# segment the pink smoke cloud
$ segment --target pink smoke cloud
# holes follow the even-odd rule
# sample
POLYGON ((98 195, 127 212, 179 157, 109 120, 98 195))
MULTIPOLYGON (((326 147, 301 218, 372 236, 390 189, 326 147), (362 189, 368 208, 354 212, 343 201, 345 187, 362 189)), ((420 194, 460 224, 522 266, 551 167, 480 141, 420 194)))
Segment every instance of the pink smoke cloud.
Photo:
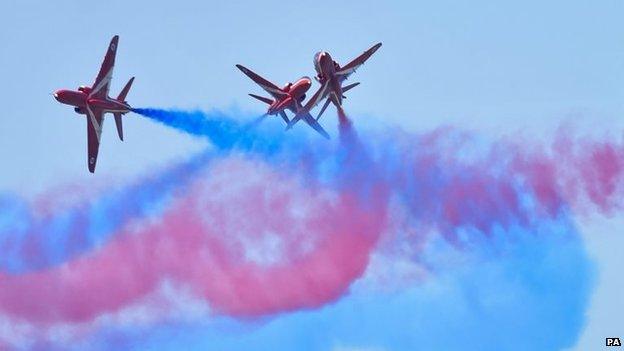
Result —
POLYGON ((551 213, 564 203, 579 213, 587 213, 592 210, 597 210, 604 214, 610 214, 616 210, 621 209, 624 196, 624 142, 606 138, 600 141, 573 137, 571 131, 561 129, 550 146, 529 148, 516 145, 517 151, 512 163, 512 171, 521 173, 534 191, 542 207, 551 213))
MULTIPOLYGON (((250 317, 321 306, 345 294, 351 284, 363 274, 382 234, 388 231, 389 200, 392 191, 401 198, 402 220, 391 225, 410 234, 396 237, 398 245, 413 245, 414 261, 430 234, 439 233, 455 244, 457 228, 470 228, 487 235, 495 228, 507 229, 511 225, 531 225, 532 215, 521 198, 528 193, 533 197, 540 216, 553 217, 568 203, 580 208, 589 203, 606 212, 621 207, 624 150, 621 144, 610 142, 589 142, 560 137, 553 146, 504 142, 488 144, 485 150, 478 150, 467 135, 441 130, 416 138, 412 135, 396 138, 380 152, 369 152, 370 145, 358 139, 347 122, 341 124, 341 141, 347 149, 340 174, 336 175, 336 188, 324 188, 298 173, 279 171, 256 159, 247 159, 231 155, 211 166, 197 178, 183 196, 176 198, 162 216, 134 221, 115 234, 113 239, 100 248, 57 267, 20 275, 0 274, 0 310, 11 316, 42 324, 88 322, 103 314, 116 312, 149 296, 165 281, 189 289, 194 295, 207 301, 216 313, 242 317, 250 317), (465 150, 476 150, 478 155, 466 156, 465 150)), ((78 222, 76 236, 70 243, 80 241, 78 222)), ((35 248, 39 243, 35 241, 24 249, 35 248)))
POLYGON ((405 233, 416 233, 401 242, 418 248, 429 234, 439 234, 457 247, 463 247, 463 242, 490 236, 495 230, 505 230, 518 226, 529 229, 545 218, 554 218, 565 213, 588 214, 594 212, 609 214, 622 208, 624 196, 624 144, 621 140, 605 137, 595 140, 578 137, 568 131, 560 131, 553 142, 539 143, 514 136, 493 143, 485 142, 474 135, 449 128, 443 128, 417 137, 412 134, 396 131, 372 139, 380 143, 372 145, 372 154, 385 182, 402 201, 409 213, 402 227, 405 233))
POLYGON ((341 296, 366 268, 370 253, 384 227, 385 214, 383 208, 362 209, 350 195, 306 187, 295 178, 271 170, 260 162, 234 158, 219 163, 193 185, 188 195, 180 199, 160 218, 127 227, 103 248, 54 268, 21 275, 0 275, 0 308, 7 314, 36 323, 87 322, 102 314, 117 311, 154 291, 164 279, 185 286, 198 296, 207 299, 215 312, 238 316, 254 316, 322 305, 341 296))

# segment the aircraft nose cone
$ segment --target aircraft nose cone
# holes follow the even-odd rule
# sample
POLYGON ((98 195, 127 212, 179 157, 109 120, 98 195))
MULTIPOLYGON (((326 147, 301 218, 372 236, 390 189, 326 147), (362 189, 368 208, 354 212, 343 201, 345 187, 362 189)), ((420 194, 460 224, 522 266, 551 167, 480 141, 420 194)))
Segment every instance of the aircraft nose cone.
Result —
POLYGON ((55 99, 58 100, 60 95, 60 91, 56 91, 52 94, 55 99))
POLYGON ((302 90, 305 92, 309 90, 312 84, 310 79, 306 79, 308 80, 304 80, 304 82, 302 84, 302 90))

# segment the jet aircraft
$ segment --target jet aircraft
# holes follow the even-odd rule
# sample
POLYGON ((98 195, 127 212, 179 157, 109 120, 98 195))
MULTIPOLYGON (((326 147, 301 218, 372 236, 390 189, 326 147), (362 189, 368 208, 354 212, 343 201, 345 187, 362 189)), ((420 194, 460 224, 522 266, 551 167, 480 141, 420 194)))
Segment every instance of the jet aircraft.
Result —
POLYGON ((306 93, 311 86, 311 79, 307 77, 302 77, 294 83, 287 83, 284 88, 280 88, 276 85, 247 68, 239 64, 235 66, 273 97, 273 99, 253 94, 248 95, 269 105, 267 112, 260 117, 263 118, 269 115, 280 115, 287 125, 289 121, 285 110, 289 110, 297 115, 302 119, 320 134, 326 138, 330 136, 308 112, 302 112, 302 103, 305 99, 306 93))
POLYGON ((80 86, 77 91, 63 89, 56 91, 53 95, 56 100, 64 104, 73 106, 76 113, 85 115, 87 120, 88 168, 91 173, 95 171, 102 130, 104 113, 113 113, 119 138, 123 141, 122 115, 131 111, 131 107, 125 100, 128 93, 135 77, 133 77, 129 80, 115 100, 108 96, 115 60, 119 37, 114 35, 107 49, 105 57, 95 81, 91 87, 84 86, 80 86))
POLYGON ((302 118, 304 113, 309 113, 309 111, 321 101, 327 97, 326 101, 317 117, 317 121, 331 102, 336 106, 340 115, 345 115, 342 107, 343 93, 360 83, 356 83, 343 87, 342 83, 374 54, 382 45, 382 43, 378 43, 344 66, 341 67, 336 61, 334 61, 329 53, 325 51, 321 51, 315 54, 314 59, 314 66, 317 73, 316 80, 322 85, 319 89, 308 102, 304 109, 300 109, 300 113, 294 116, 288 125, 287 129, 291 128, 302 118))

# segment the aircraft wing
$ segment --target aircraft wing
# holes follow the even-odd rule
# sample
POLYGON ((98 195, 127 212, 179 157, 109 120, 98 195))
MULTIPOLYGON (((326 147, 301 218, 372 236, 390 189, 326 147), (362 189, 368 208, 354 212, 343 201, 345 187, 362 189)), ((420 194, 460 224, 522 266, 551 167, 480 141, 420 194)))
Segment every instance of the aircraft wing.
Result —
POLYGON ((372 47, 356 58, 344 66, 339 69, 335 74, 338 75, 347 77, 354 72, 372 56, 382 45, 382 43, 377 43, 372 47))
POLYGON ((262 77, 254 72, 239 64, 235 66, 272 96, 276 99, 282 98, 287 96, 287 94, 274 84, 267 80, 262 77))
POLYGON ((329 88, 329 83, 327 82, 322 85, 308 101, 304 106, 300 107, 297 105, 298 109, 297 112, 288 125, 287 129, 292 128, 300 119, 304 118, 305 114, 309 114, 310 111, 319 103, 328 96, 329 91, 328 86, 329 88))
POLYGON ((320 134, 327 139, 331 139, 329 135, 318 122, 315 118, 313 118, 309 112, 303 112, 302 115, 301 119, 303 119, 306 123, 320 134))
POLYGON ((105 99, 108 95, 110 84, 112 77, 115 61, 116 52, 119 38, 116 34, 112 39, 108 47, 105 57, 95 81, 90 92, 90 96, 105 99))
MULTIPOLYGON (((330 99, 326 99, 325 104, 324 104, 316 118, 317 122, 331 102, 331 100, 330 99)), ((342 92, 344 93, 348 91, 361 83, 357 82, 346 86, 342 87, 342 92)))
POLYGON ((325 98, 328 96, 329 90, 329 84, 327 81, 326 83, 322 85, 308 101, 303 107, 302 110, 307 113, 308 113, 325 98))
POLYGON ((87 107, 87 133, 88 155, 88 169, 92 174, 95 170, 99 148, 101 135, 102 131, 103 117, 101 110, 97 110, 94 112, 91 108, 87 107))

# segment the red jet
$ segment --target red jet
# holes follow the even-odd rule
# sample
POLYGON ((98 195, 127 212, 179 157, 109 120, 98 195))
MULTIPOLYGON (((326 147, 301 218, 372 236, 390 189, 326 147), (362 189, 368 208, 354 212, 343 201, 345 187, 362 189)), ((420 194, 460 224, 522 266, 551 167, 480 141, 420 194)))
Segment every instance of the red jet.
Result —
MULTIPOLYGON (((276 85, 265 79, 254 72, 239 64, 235 66, 273 97, 273 99, 252 94, 249 95, 269 105, 267 112, 261 118, 271 115, 275 115, 279 114, 288 125, 290 123, 285 111, 287 109, 296 114, 304 107, 300 104, 305 100, 306 93, 311 86, 311 80, 307 77, 302 77, 293 84, 289 82, 282 88, 277 87, 276 85)), ((306 122, 321 135, 329 139, 329 135, 308 112, 300 113, 300 118, 306 122)))
POLYGON ((73 106, 76 113, 88 116, 87 125, 88 161, 88 169, 92 174, 95 170, 103 124, 103 117, 105 113, 113 113, 119 137, 123 142, 122 115, 131 111, 131 107, 125 100, 127 94, 133 82, 134 76, 129 80, 116 99, 113 99, 108 96, 115 60, 115 56, 118 45, 119 36, 114 36, 111 41, 99 72, 95 81, 91 87, 80 86, 77 91, 69 90, 58 90, 53 94, 55 99, 61 103, 73 106))
MULTIPOLYGON (((322 51, 315 54, 314 59, 314 65, 317 73, 316 80, 322 85, 319 89, 309 101, 306 105, 307 109, 302 110, 302 112, 307 112, 325 98, 327 99, 318 116, 317 121, 319 119, 331 101, 336 106, 340 113, 345 114, 342 110, 342 100, 344 97, 343 93, 359 83, 355 83, 348 86, 343 87, 342 83, 374 54, 382 45, 382 43, 377 43, 372 47, 346 65, 342 67, 334 60, 328 52, 322 51)), ((289 124, 288 128, 291 128, 302 117, 296 114, 289 124)))

